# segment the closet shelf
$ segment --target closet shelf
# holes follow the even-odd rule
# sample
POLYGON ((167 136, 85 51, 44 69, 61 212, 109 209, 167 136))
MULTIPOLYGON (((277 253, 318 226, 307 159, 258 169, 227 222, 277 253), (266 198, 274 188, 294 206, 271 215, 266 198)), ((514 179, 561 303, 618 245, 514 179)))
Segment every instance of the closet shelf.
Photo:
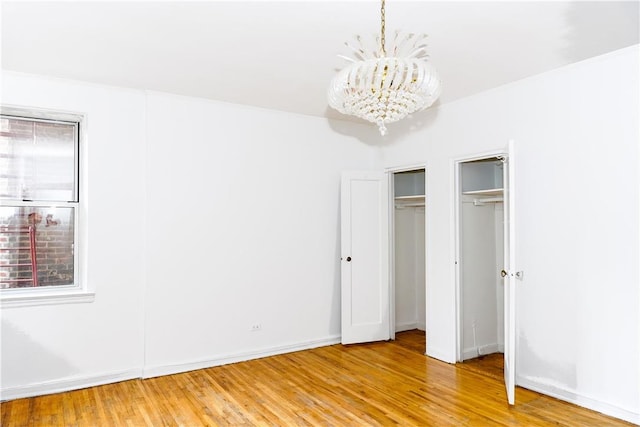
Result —
POLYGON ((411 195, 409 196, 399 196, 395 197, 395 207, 401 209, 401 208, 416 207, 425 207, 425 195, 411 195))
POLYGON ((495 188, 493 189, 486 189, 482 190, 466 191, 462 193, 465 195, 469 195, 490 196, 499 196, 503 195, 503 188, 495 188))

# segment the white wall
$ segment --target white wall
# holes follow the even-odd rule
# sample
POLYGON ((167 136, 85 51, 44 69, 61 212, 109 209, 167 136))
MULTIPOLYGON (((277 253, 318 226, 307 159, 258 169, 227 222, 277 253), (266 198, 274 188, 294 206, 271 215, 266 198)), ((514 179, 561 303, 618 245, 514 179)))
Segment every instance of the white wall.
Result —
POLYGON ((424 251, 425 243, 424 223, 425 219, 423 207, 403 207, 396 208, 394 213, 395 261, 395 332, 410 330, 418 328, 424 330, 425 320, 425 255, 424 251))
POLYGON ((371 169, 374 149, 332 130, 327 120, 188 98, 3 72, 2 103, 87 114, 86 181, 88 280, 97 292, 93 303, 8 308, 2 309, 1 388, 3 400, 125 379, 177 371, 339 341, 339 182, 342 169, 371 169), (258 323, 263 327, 260 332, 248 332, 251 325, 258 323))
POLYGON ((340 342, 339 184, 341 171, 348 169, 370 169, 373 162, 372 149, 357 141, 334 133, 325 120, 197 99, 153 93, 148 96, 148 185, 147 198, 148 220, 148 257, 146 305, 146 346, 145 375, 151 376, 298 348, 340 342), (250 331, 253 324, 262 325, 259 332, 250 331))
POLYGON ((145 278, 145 155, 144 96, 142 92, 9 73, 3 72, 2 104, 86 113, 87 139, 80 152, 87 159, 81 197, 86 208, 87 240, 85 246, 80 248, 87 255, 86 278, 96 291, 95 302, 89 303, 7 308, 2 308, 1 369, 2 398, 10 398, 75 387, 79 384, 93 384, 140 376, 143 360, 142 295, 145 278))
POLYGON ((427 160, 427 242, 427 320, 428 354, 451 362, 455 361, 455 316, 453 193, 453 159, 504 148, 511 137, 515 140, 517 246, 518 270, 525 271, 525 280, 519 284, 517 312, 518 322, 517 371, 519 383, 633 421, 640 422, 639 277, 638 96, 638 45, 450 103, 417 117, 425 125, 383 148, 380 158, 382 166, 389 167, 427 160))
POLYGON ((469 359, 503 350, 499 347, 498 338, 498 321, 499 315, 496 283, 499 277, 498 272, 502 269, 496 269, 497 250, 496 233, 496 212, 494 203, 489 203, 482 205, 475 205, 473 196, 462 196, 460 214, 460 250, 462 326, 462 354, 463 360, 469 359))

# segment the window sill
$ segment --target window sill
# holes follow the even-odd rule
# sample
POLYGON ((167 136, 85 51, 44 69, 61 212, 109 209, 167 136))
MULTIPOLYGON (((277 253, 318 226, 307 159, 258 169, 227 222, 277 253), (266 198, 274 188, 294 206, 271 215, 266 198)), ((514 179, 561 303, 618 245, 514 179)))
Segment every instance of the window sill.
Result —
POLYGON ((4 309, 7 308, 49 305, 56 305, 78 303, 92 303, 95 299, 95 292, 89 292, 81 290, 75 290, 70 292, 53 291, 43 292, 31 291, 27 293, 17 293, 12 295, 0 294, 0 307, 4 309))

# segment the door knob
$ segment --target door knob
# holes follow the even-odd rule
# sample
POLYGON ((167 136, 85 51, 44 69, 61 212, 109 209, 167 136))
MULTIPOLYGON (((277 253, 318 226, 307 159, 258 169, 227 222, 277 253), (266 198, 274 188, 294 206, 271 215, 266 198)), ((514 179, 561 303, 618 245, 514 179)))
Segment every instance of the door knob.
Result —
POLYGON ((503 277, 503 278, 507 276, 507 274, 508 274, 506 270, 502 269, 500 273, 501 277, 503 277))
POLYGON ((349 255, 346 259, 347 262, 350 262, 351 261, 351 257, 349 255))

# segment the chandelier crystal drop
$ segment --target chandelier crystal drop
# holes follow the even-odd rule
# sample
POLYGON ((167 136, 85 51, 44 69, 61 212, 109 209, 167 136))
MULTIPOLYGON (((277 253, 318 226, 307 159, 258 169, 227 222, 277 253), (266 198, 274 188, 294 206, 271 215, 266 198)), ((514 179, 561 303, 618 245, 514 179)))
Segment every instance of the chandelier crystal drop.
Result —
POLYGON ((398 121, 410 114, 428 108, 436 101, 441 91, 441 84, 436 70, 431 63, 427 61, 426 44, 426 35, 418 35, 411 33, 396 32, 391 52, 393 56, 387 56, 385 45, 385 1, 382 0, 381 13, 381 35, 376 40, 376 46, 372 49, 366 46, 360 36, 356 36, 355 43, 345 43, 355 57, 338 56, 352 62, 337 74, 331 83, 328 96, 330 106, 342 113, 356 116, 376 124, 382 136, 387 132, 386 124, 398 121))

